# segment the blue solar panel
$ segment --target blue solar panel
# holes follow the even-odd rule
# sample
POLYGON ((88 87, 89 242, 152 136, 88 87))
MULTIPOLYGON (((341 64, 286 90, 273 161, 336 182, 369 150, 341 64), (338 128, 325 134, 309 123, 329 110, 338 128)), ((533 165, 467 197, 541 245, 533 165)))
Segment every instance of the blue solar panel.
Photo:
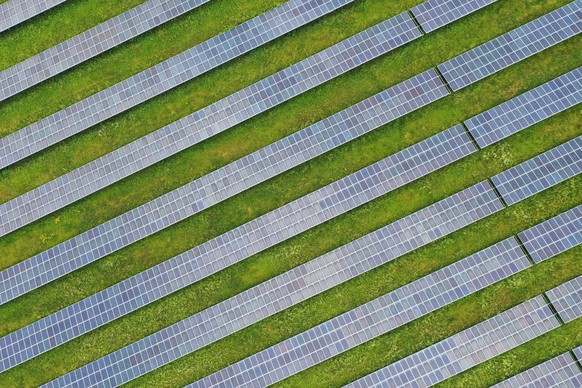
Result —
POLYGON ((498 0, 428 0, 410 10, 425 32, 431 32, 461 18, 486 6, 498 0))
POLYGON ((559 183, 575 176, 582 172, 582 135, 527 161, 503 172, 491 178, 494 184, 507 204, 511 205, 527 198, 559 183))
POLYGON ((578 362, 582 363, 582 346, 581 346, 574 349, 573 352, 575 355, 578 361, 578 362))
MULTIPOLYGON (((291 286, 281 290, 286 304, 295 301, 288 293, 294 293, 295 300, 309 297, 391 260, 464 227, 497 211, 502 210, 503 206, 488 182, 484 181, 423 209, 301 266, 300 278, 292 280, 291 286)), ((95 381, 105 386, 121 384, 193 351, 199 346, 204 346, 204 341, 217 337, 216 330, 204 337, 206 326, 197 327, 195 315, 91 363, 51 382, 46 386, 57 387, 69 381, 84 387, 89 381, 95 381), (111 373, 123 370, 122 374, 111 373), (128 358, 134 361, 127 362, 128 358)), ((214 271, 218 269, 206 260, 200 260, 200 264, 214 271)), ((224 318, 216 320, 215 324, 220 324, 229 319, 224 318)), ((193 279, 192 274, 184 274, 185 279, 193 279)), ((184 263, 184 270, 193 264, 184 263)), ((179 277, 170 285, 182 281, 179 277)))
POLYGON ((0 5, 0 33, 41 13, 62 3, 67 0, 10 0, 0 5))
POLYGON ((525 269, 531 265, 514 238, 510 238, 409 284, 341 315, 223 369, 191 385, 190 387, 227 386, 269 386, 385 333, 436 310, 525 269))
MULTIPOLYGON (((113 286, 5 337, 0 342, 0 347, 9 349, 8 356, 0 358, 0 372, 111 321, 180 289, 232 264, 319 224, 450 163, 476 150, 461 126, 457 126, 415 145, 347 177, 254 220, 174 258, 113 286), (59 334, 56 338, 48 333, 59 334)), ((37 278, 42 279, 43 273, 31 272, 37 278)), ((496 204, 485 203, 494 209, 496 204)), ((404 251, 411 248, 401 247, 404 251)), ((422 243, 429 238, 425 236, 422 243)))
POLYGON ((551 81, 495 107, 464 122, 473 137, 481 148, 488 146, 558 113, 582 102, 582 67, 578 68, 551 81))
MULTIPOLYGON (((0 168, 3 168, 120 113, 266 43, 353 1, 354 0, 292 0, 234 28, 87 98, 27 127, 0 139, 0 168)), ((165 143, 155 141, 169 136, 181 138, 173 142, 185 142, 185 128, 191 128, 195 124, 199 126, 214 116, 210 112, 221 114, 216 119, 229 127, 233 125, 239 112, 232 112, 232 106, 236 102, 230 97, 222 102, 228 101, 229 117, 225 117, 225 109, 219 112, 204 110, 185 118, 158 131, 146 138, 152 141, 156 148, 148 147, 147 155, 159 149, 171 154, 170 150, 164 149, 165 143), (201 112, 209 117, 205 120, 200 116, 201 112), (197 124, 194 119, 200 119, 197 124)), ((276 90, 285 88, 276 82, 267 85, 262 81, 257 84, 269 91, 268 95, 271 106, 280 103, 284 98, 275 95, 276 90)), ((371 42, 359 42, 352 50, 357 51, 354 55, 365 57, 364 63, 373 55, 363 52, 371 42)), ((312 63, 317 56, 302 62, 303 64, 331 66, 332 58, 326 58, 318 63, 312 63)), ((305 82, 296 81, 290 89, 297 94, 305 89, 305 82)), ((240 92, 246 98, 249 91, 251 95, 262 92, 254 85, 240 92)), ((244 112, 257 107, 248 102, 240 105, 244 112)), ((213 104, 211 109, 216 109, 219 105, 213 104)), ((200 132, 206 132, 207 128, 202 128, 200 132)), ((283 82, 283 78, 274 80, 283 82)), ((346 65, 339 66, 342 70, 346 65)), ((273 81, 272 77, 265 80, 273 81)), ((328 73, 327 78, 333 78, 328 73)), ((140 146, 143 140, 138 140, 140 146)), ((319 82, 324 81, 316 77, 319 82)))
MULTIPOLYGON (((28 88, 54 76, 110 49, 164 23, 209 1, 210 0, 150 0, 55 46, 29 58, 8 69, 0 72, 0 102, 28 88)), ((3 19, 0 15, 0 24, 3 19)))
POLYGON ((582 244, 582 205, 578 206, 555 217, 547 221, 537 225, 523 232, 518 235, 524 246, 535 262, 539 263, 576 246, 582 244))
POLYGON ((582 3, 578 0, 545 15, 537 19, 456 57, 438 66, 452 90, 456 91, 490 75, 539 52, 569 38, 578 34, 582 29, 582 3))
POLYGON ((561 318, 565 323, 569 322, 582 316, 582 276, 579 276, 545 293, 561 318))

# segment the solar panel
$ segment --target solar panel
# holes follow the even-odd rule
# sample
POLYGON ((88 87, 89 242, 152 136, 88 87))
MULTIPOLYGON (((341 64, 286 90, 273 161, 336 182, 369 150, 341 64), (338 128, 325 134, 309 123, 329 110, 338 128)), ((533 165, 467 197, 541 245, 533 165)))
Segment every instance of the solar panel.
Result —
POLYGON ((571 321, 581 316, 582 316, 582 275, 547 292, 546 294, 562 320, 566 323, 571 321))
POLYGON ((496 38, 456 57, 438 66, 445 79, 451 88, 456 91, 507 67, 556 44, 578 34, 582 28, 582 15, 580 1, 575 1, 496 38))
POLYGON ((555 328, 560 325, 541 295, 523 303, 422 350, 351 383, 347 387, 405 386, 426 387, 434 385, 496 356, 512 349, 555 328))
MULTIPOLYGON (((281 294, 274 296, 282 300, 279 305, 281 309, 332 287, 439 238, 462 228, 503 208, 495 193, 486 180, 460 192, 322 256, 291 271, 278 278, 290 282, 281 288, 281 294)), ((48 386, 59 386, 65 382, 74 382, 83 386, 88 381, 98 380, 99 385, 117 385, 129 380, 189 353, 205 340, 206 326, 196 328, 198 322, 195 315, 91 363, 51 382, 48 386)), ((184 278, 192 282, 195 276, 191 273, 184 273, 182 277, 166 283, 167 287, 184 282, 184 278)), ((199 265, 217 271, 216 265, 200 256, 199 264, 188 262, 188 266, 199 265)), ((277 312, 271 307, 262 307, 259 315, 277 312)), ((213 326, 231 320, 224 317, 215 321, 213 326)), ((251 315, 247 315, 243 325, 252 323, 251 315)), ((207 333, 211 341, 217 330, 207 333)), ((185 265, 177 272, 184 271, 189 267, 185 265)), ((145 288, 151 288, 144 282, 145 288)), ((233 253, 228 258, 236 257, 233 253)))
POLYGON ((66 0, 11 0, 0 5, 0 33, 39 14, 64 2, 66 0))
POLYGON ((543 261, 578 245, 582 244, 582 205, 578 206, 555 217, 547 221, 537 225, 523 232, 518 235, 524 246, 535 262, 538 263, 543 261))
POLYGON ((209 1, 210 0, 190 0, 186 1, 174 0, 150 0, 107 21, 59 44, 25 60, 10 68, 0 72, 0 101, 4 100, 51 77, 77 65, 114 47, 160 25, 209 1))
MULTIPOLYGON (((5 137, 0 140, 0 168, 3 168, 120 113, 212 69, 255 48, 316 19, 354 0, 292 0, 150 68, 5 137)), ((195 125, 200 129, 194 133, 205 132, 213 127, 208 124, 210 118, 220 122, 220 126, 233 126, 239 115, 245 113, 249 118, 259 106, 243 99, 264 95, 266 99, 262 104, 276 105, 285 99, 276 91, 286 89, 276 81, 292 81, 293 77, 287 79, 270 77, 223 100, 167 126, 137 141, 140 146, 145 139, 153 141, 156 146, 164 150, 165 156, 172 152, 155 141, 168 136, 177 137, 174 143, 186 142, 186 127, 190 132, 195 125), (233 112, 233 105, 239 106, 240 111, 233 112), (231 113, 226 118, 226 111, 231 113)), ((321 52, 319 56, 311 57, 300 63, 300 70, 306 65, 330 65, 329 71, 337 72, 333 65, 334 58, 321 58, 321 52)), ((370 41, 358 43, 353 49, 361 59, 369 60, 371 55, 366 49, 370 41)), ((289 89, 297 94, 305 90, 307 79, 300 82, 298 78, 289 89)), ((315 79, 321 82, 334 77, 327 73, 315 79)), ((149 152, 162 151, 150 147, 149 152)), ((294 76, 306 76, 301 71, 294 76)), ((336 66, 344 70, 346 64, 336 66)))
POLYGON ((488 146, 560 112, 576 105, 582 102, 582 67, 578 68, 532 90, 518 96, 483 113, 469 119, 464 122, 473 137, 481 148, 488 146))
POLYGON ((572 351, 576 357, 578 361, 582 363, 582 346, 576 348, 572 351))
POLYGON ((570 353, 565 353, 525 371, 502 382, 493 386, 493 388, 515 388, 519 387, 536 388, 540 387, 549 388, 553 387, 568 388, 578 388, 582 386, 582 373, 570 353))
POLYGON ((228 386, 268 386, 291 376, 427 314, 523 270, 531 265, 514 238, 510 238, 387 294, 251 356, 194 383, 189 387, 228 386))
POLYGON ((491 178, 494 184, 507 204, 511 205, 527 198, 563 181, 573 177, 582 172, 582 135, 527 161, 505 171, 491 178))
MULTIPOLYGON (((453 128, 415 145, 330 185, 310 194, 163 263, 115 285, 11 334, 0 341, 0 347, 9 349, 6 357, 0 358, 0 372, 72 339, 180 289, 224 268, 362 204, 476 150, 462 128, 453 128)), ((430 240, 430 235, 422 235, 422 240, 406 241, 406 246, 400 246, 401 250, 411 249, 430 240)), ((47 277, 37 269, 28 273, 32 276, 28 284, 37 285, 47 277)), ((322 284, 313 284, 312 292, 319 292, 332 284, 324 275, 322 284)), ((468 192, 480 199, 488 198, 487 194, 476 191, 482 187, 468 192)), ((486 212, 496 208, 496 202, 483 204, 486 212)), ((463 212, 456 202, 449 205, 457 213, 463 212)), ((58 264, 66 269, 75 266, 60 260, 58 264)), ((469 207, 467 218, 476 217, 475 210, 469 207)), ((391 239, 399 239, 399 234, 395 232, 391 239)), ((406 226, 411 222, 399 221, 406 226)), ((301 269, 296 275, 304 274, 301 269)))
MULTIPOLYGON (((408 15, 404 13, 373 27, 282 71, 161 129, 137 140, 15 199, 2 206, 4 214, 0 218, 0 235, 8 233, 49 213, 75 201, 227 129, 284 101, 314 87, 375 57, 420 36, 420 32, 408 15)), ((384 103, 390 110, 374 120, 378 122, 407 113, 408 104, 397 104, 398 98, 405 99, 413 106, 419 106, 421 101, 429 101, 447 93, 441 81, 436 79, 435 72, 431 70, 378 97, 379 108, 384 103), (430 85, 434 85, 433 90, 426 93, 430 85), (390 107, 390 100, 397 105, 390 107), (400 91, 400 97, 395 96, 400 91)), ((368 115, 373 101, 368 99, 343 115, 360 113, 360 109, 365 108, 368 115)), ((343 137, 324 140, 331 145, 339 145, 343 137)), ((347 131, 350 119, 333 128, 347 131)), ((313 128, 302 134, 309 135, 313 128)), ((292 149, 297 150, 299 145, 294 145, 292 149)), ((333 116, 332 121, 340 116, 333 116)))
POLYGON ((498 0, 466 0, 462 1, 456 0, 428 0, 410 10, 425 32, 431 32, 461 18, 482 8, 498 0))

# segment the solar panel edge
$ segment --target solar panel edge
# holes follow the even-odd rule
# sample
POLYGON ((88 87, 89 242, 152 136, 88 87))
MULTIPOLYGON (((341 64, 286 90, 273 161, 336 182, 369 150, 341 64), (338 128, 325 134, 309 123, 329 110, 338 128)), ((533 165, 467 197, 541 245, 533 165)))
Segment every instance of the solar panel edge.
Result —
MULTIPOLYGON (((42 13, 66 1, 67 0, 45 0, 38 2, 30 1, 35 9, 30 12, 26 12, 23 10, 20 12, 15 12, 9 17, 5 19, 0 19, 0 33, 1 33, 42 13)), ((19 1, 14 0, 1 4, 0 5, 0 13, 6 13, 11 5, 17 6, 18 2, 19 1)))

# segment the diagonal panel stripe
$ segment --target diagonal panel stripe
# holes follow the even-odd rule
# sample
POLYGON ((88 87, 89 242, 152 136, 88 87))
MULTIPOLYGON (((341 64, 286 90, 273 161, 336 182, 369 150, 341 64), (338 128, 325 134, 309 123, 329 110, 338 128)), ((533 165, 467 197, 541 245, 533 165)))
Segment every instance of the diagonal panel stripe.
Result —
POLYGON ((579 276, 545 293, 546 294, 562 320, 566 323, 578 318, 582 315, 582 276, 579 276))
POLYGON ((431 32, 461 18, 482 8, 498 0, 465 0, 461 1, 457 0, 429 0, 411 9, 411 11, 425 32, 431 32))
POLYGON ((50 9, 62 3, 67 0, 11 0, 0 5, 0 33, 8 29, 50 9))

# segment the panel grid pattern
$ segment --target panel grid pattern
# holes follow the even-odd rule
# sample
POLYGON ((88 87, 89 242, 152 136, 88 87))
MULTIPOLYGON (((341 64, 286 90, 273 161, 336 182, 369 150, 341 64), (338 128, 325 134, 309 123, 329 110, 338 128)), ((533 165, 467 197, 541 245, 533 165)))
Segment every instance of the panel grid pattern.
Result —
POLYGON ((210 0, 150 0, 107 21, 21 62, 10 68, 0 72, 0 102, 51 77, 77 65, 114 47, 162 24, 205 3, 210 0))
POLYGON ((518 62, 579 33, 582 29, 582 1, 577 0, 486 43, 460 55, 438 66, 452 90, 456 91, 511 65, 518 62))
POLYGON ((552 186, 575 176, 582 172, 582 135, 527 161, 505 171, 491 178, 494 184, 507 204, 511 205, 523 200, 552 186))
MULTIPOLYGON (((189 80, 280 36, 314 20, 354 0, 292 0, 232 29, 91 96, 25 128, 0 139, 0 168, 3 168, 147 100, 189 80)), ((130 144, 144 146, 151 152, 168 154, 175 153, 174 148, 184 148, 188 138, 187 133, 195 132, 198 136, 225 126, 231 126, 242 120, 242 115, 250 117, 266 105, 273 106, 283 101, 282 90, 276 95, 278 81, 285 81, 279 72, 275 75, 184 118, 130 144), (246 99, 255 99, 262 97, 262 101, 253 104, 246 99)), ((290 77, 287 82, 296 81, 287 93, 304 91, 308 82, 311 88, 314 82, 299 70, 313 71, 323 65, 330 65, 329 71, 317 78, 321 83, 339 72, 329 63, 335 58, 329 58, 320 53, 301 62, 293 68, 300 71, 290 77), (308 78, 300 83, 301 76, 308 78)), ((353 50, 366 49, 372 45, 371 41, 361 42, 353 38, 348 42, 353 50)), ((371 54, 366 54, 366 60, 370 60, 371 54)), ((127 146, 120 148, 127 152, 127 146)))
POLYGON ((578 206, 551 219, 535 226, 523 232, 518 235, 524 246, 530 255, 536 263, 541 262, 558 254, 581 244, 582 244, 582 205, 578 206))
POLYGON ((493 388, 515 388, 519 387, 528 388, 536 388, 540 387, 547 388, 557 387, 564 388, 578 388, 582 386, 582 373, 570 353, 565 353, 560 355, 525 371, 502 382, 493 386, 493 388))
POLYGON ((531 265, 514 238, 510 238, 400 288, 317 326, 223 369, 191 385, 190 387, 231 386, 252 386, 265 387, 315 365, 440 308, 512 275, 531 265))
MULTIPOLYGON (((175 258, 143 272, 0 339, 0 348, 4 354, 0 360, 0 372, 126 314, 237 262, 385 193, 475 151, 474 147, 462 128, 454 127, 356 173, 250 222, 175 258)), ((311 292, 319 292, 333 283, 328 279, 317 285, 316 273, 311 275, 312 283, 311 292)), ((325 267, 319 274, 328 274, 331 268, 325 267)), ((298 276, 304 274, 300 268, 294 272, 298 276)), ((336 276, 334 284, 344 278, 336 276)), ((313 269, 311 264, 304 267, 313 269)), ((306 280, 297 280, 302 283, 306 280)))
POLYGON ((67 0, 11 0, 0 5, 0 33, 41 13, 62 3, 67 0))
MULTIPOLYGON (((307 297, 309 293, 309 283, 322 279, 319 286, 312 286, 315 295, 320 286, 322 291, 402 255, 439 238, 462 228, 503 208, 503 204, 499 200, 488 182, 484 181, 406 217, 305 264, 297 279, 287 278, 293 286, 283 289, 281 296, 284 304, 292 303, 300 298, 303 289, 307 297), (284 293, 299 291, 292 298, 284 293)), ((128 381, 150 370, 154 369, 193 351, 201 339, 199 329, 192 329, 196 326, 195 315, 91 363, 49 383, 47 386, 102 384, 108 385, 128 381)), ((206 260, 200 260, 208 266, 214 266, 206 260)), ((247 324, 252 323, 252 317, 248 316, 247 324)), ((191 280, 193 275, 186 274, 191 280)))
POLYGON ((431 32, 461 18, 486 6, 498 0, 428 0, 410 10, 425 32, 431 32))
POLYGON ((575 348, 572 352, 574 353, 577 359, 581 364, 582 362, 582 346, 575 348))
POLYGON ((582 102, 582 66, 572 71, 516 97, 485 112, 469 119, 464 122, 473 137, 481 148, 486 147, 560 112, 576 105, 582 102))
MULTIPOLYGON (((420 36, 420 32, 408 15, 404 13, 375 26, 309 58, 184 118, 137 140, 46 184, 2 205, 0 216, 0 235, 6 234, 51 212, 71 203, 208 138, 351 69, 420 36)), ((434 92, 428 92, 429 96, 443 96, 446 92, 445 88, 432 71, 404 83, 398 88, 379 96, 378 100, 385 100, 386 105, 397 104, 398 98, 407 99, 411 107, 431 99, 426 97, 414 98, 434 85, 434 92), (390 96, 400 90, 402 96, 390 96)), ((360 113, 360 109, 370 106, 363 114, 369 114, 382 106, 372 107, 371 100, 365 100, 365 106, 358 105, 353 108, 353 113, 360 113)), ((381 117, 404 113, 409 105, 403 103, 393 107, 395 111, 380 113, 381 117)), ((341 128, 353 122, 344 115, 330 117, 330 124, 335 124, 336 119, 345 119, 346 123, 340 123, 332 129, 341 128)), ((326 140, 321 142, 337 142, 344 137, 339 135, 336 139, 326 140)), ((291 147, 298 152, 299 144, 295 144, 291 147)), ((314 134, 320 138, 324 134, 314 134)))
MULTIPOLYGON (((45 251, 0 273, 0 302, 4 303, 78 267, 87 264, 184 219, 318 155, 338 146, 370 130, 384 122, 405 114, 447 94, 447 90, 433 69, 404 82, 356 105, 262 149, 156 199, 45 251), (55 262, 62 263, 80 261, 68 269, 63 266, 52 274, 46 274, 55 262), (38 282, 39 277, 44 277, 44 281, 38 282), (4 293, 9 289, 13 289, 12 293, 4 293)), ((0 212, 13 220, 20 207, 10 211, 8 205, 0 205, 0 212)), ((454 133, 460 137, 463 129, 459 126, 440 137, 432 139, 436 142, 454 133)))
POLYGON ((546 294, 562 320, 566 323, 582 316, 582 276, 579 276, 547 292, 546 294))
POLYGON ((405 358, 387 366, 354 382, 346 387, 373 387, 382 386, 415 387, 421 388, 431 386, 520 345, 561 325, 540 295, 517 306, 405 358))

